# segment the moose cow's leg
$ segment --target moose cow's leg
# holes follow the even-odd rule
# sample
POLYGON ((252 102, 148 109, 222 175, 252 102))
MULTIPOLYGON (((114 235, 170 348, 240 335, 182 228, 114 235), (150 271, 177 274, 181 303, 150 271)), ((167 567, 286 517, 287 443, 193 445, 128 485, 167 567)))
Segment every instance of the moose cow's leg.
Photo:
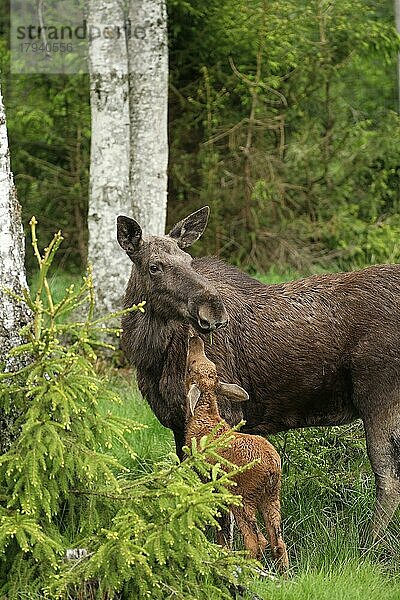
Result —
POLYGON ((400 502, 400 348, 397 332, 390 326, 372 332, 370 337, 363 338, 353 356, 353 401, 364 423, 368 454, 375 477, 376 489, 376 502, 372 526, 372 540, 377 540, 387 526, 400 502))
POLYGON ((184 458, 183 450, 182 449, 185 444, 185 440, 184 431, 182 430, 173 430, 174 439, 175 443, 176 453, 181 463, 184 458))
POLYGON ((372 526, 372 532, 373 540, 377 539, 387 526, 400 502, 400 421, 395 428, 391 418, 386 421, 375 422, 371 423, 367 418, 364 422, 368 452, 375 478, 376 488, 376 503, 372 526))
POLYGON ((383 532, 387 526, 400 502, 400 386, 394 373, 385 371, 382 385, 377 385, 372 376, 371 382, 374 387, 368 390, 368 395, 362 395, 359 407, 365 430, 368 456, 370 460, 375 479, 376 489, 376 502, 372 526, 372 536, 375 541, 383 532))

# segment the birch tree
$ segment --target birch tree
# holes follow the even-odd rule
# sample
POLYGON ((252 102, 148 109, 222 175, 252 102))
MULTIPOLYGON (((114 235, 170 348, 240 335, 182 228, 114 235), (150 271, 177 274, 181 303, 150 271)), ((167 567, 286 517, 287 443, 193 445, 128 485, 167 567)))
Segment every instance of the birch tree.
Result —
POLYGON ((128 39, 129 60, 131 148, 130 179, 133 215, 142 226, 145 233, 163 236, 165 228, 167 197, 167 175, 168 153, 167 122, 168 90, 168 49, 166 8, 164 0, 131 0, 129 4, 129 22, 133 33, 128 39))
POLYGON ((19 329, 28 322, 28 312, 26 307, 13 300, 9 295, 4 292, 4 288, 8 288, 18 294, 27 287, 24 263, 24 239, 20 213, 20 208, 17 198, 11 170, 5 112, 2 96, 0 91, 0 359, 3 360, 9 350, 20 342, 19 329))
POLYGON ((131 214, 131 207, 129 183, 130 163, 130 135, 127 45, 124 8, 118 0, 90 0, 88 24, 91 32, 104 31, 109 28, 109 35, 94 34, 89 45, 89 63, 91 86, 91 108, 92 126, 88 222, 89 232, 88 256, 93 268, 98 310, 103 313, 116 309, 128 278, 128 264, 122 260, 115 234, 117 214, 131 214))
POLYGON ((139 221, 147 234, 163 234, 165 227, 167 196, 167 166, 168 156, 167 133, 168 67, 166 13, 165 0, 90 0, 88 26, 94 33, 89 42, 89 57, 91 84, 92 135, 89 204, 89 259, 93 266, 98 311, 102 313, 119 308, 128 277, 129 267, 116 242, 116 218, 118 214, 132 215, 139 221))
MULTIPOLYGON (((20 213, 20 208, 17 198, 11 170, 5 112, 2 96, 0 88, 0 362, 5 363, 6 370, 17 368, 21 365, 15 357, 12 361, 7 357, 8 352, 21 342, 19 331, 22 326, 29 322, 29 313, 26 306, 17 302, 5 292, 5 287, 20 295, 23 288, 27 288, 24 263, 24 239, 20 213)), ((12 412, 4 413, 0 404, 0 454, 4 453, 9 447, 13 416, 12 412)))

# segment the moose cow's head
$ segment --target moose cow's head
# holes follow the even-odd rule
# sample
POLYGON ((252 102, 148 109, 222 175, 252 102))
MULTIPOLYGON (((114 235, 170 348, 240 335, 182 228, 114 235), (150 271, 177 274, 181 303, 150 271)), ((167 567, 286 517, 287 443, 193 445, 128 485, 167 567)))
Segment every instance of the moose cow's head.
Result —
POLYGON ((191 323, 198 331, 206 333, 228 324, 228 316, 218 291, 205 277, 195 270, 192 257, 184 250, 201 236, 207 224, 210 208, 206 206, 198 210, 176 224, 166 236, 143 236, 141 226, 134 220, 125 216, 117 216, 117 238, 120 245, 132 261, 132 278, 140 289, 149 309, 159 317, 165 320, 175 320, 191 323))

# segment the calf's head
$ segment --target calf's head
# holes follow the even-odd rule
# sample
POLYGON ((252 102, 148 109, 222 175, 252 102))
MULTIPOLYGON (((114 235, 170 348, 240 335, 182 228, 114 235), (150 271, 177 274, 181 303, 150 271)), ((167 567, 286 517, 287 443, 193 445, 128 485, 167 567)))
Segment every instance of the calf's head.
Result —
POLYGON ((214 363, 208 359, 205 353, 203 340, 198 336, 194 336, 189 339, 186 370, 187 373, 186 378, 187 396, 190 410, 192 416, 202 393, 209 392, 216 394, 235 401, 244 401, 249 399, 247 392, 237 384, 230 384, 219 381, 216 367, 214 363))
POLYGON ((209 212, 209 207, 203 207, 176 224, 166 236, 144 236, 141 227, 135 220, 125 216, 119 216, 117 220, 117 238, 120 245, 125 251, 133 263, 132 270, 135 281, 140 283, 141 293, 146 301, 148 309, 166 321, 173 320, 191 323, 200 331, 209 332, 226 325, 228 321, 228 316, 218 291, 205 277, 195 271, 192 264, 192 257, 184 250, 201 236, 207 224, 209 212))

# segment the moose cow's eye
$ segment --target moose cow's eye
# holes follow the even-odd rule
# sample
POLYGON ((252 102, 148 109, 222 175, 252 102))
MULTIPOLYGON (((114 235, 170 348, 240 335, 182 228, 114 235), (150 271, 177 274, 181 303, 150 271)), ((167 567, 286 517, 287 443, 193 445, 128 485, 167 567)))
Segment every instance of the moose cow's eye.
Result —
POLYGON ((161 270, 158 266, 159 265, 154 264, 150 264, 149 269, 150 274, 155 274, 161 270))

